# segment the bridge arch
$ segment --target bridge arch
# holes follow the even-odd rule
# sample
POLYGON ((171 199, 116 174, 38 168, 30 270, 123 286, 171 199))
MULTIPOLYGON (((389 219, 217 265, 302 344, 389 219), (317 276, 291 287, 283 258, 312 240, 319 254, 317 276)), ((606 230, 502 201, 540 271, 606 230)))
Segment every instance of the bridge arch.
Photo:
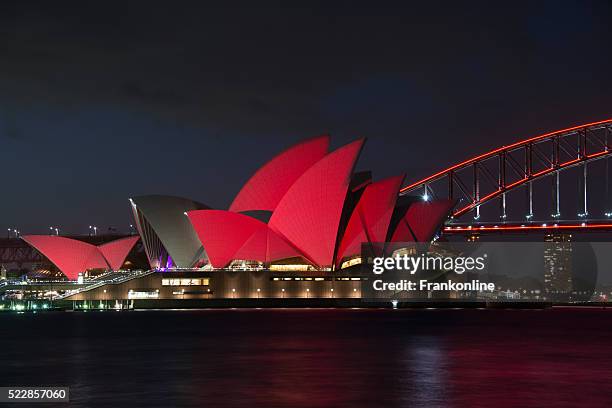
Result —
MULTIPOLYGON (((456 164, 406 186, 399 191, 401 195, 422 195, 426 200, 430 196, 457 199, 458 203, 451 214, 454 219, 474 210, 476 221, 480 216, 480 206, 500 197, 500 217, 503 221, 506 216, 506 193, 526 185, 528 191, 528 221, 533 215, 532 190, 534 181, 549 176, 555 177, 557 191, 553 191, 555 213, 551 217, 560 216, 559 173, 577 166, 583 166, 582 193, 584 197, 579 216, 584 217, 588 216, 587 197, 587 166, 590 162, 609 157, 612 153, 609 146, 612 139, 612 118, 543 134, 497 148, 456 164), (447 192, 440 193, 441 185, 447 192), (469 183, 464 182, 468 173, 469 183)), ((609 201, 610 195, 609 180, 606 180, 606 196, 609 201)), ((610 203, 606 203, 608 210, 605 215, 610 218, 610 203)))

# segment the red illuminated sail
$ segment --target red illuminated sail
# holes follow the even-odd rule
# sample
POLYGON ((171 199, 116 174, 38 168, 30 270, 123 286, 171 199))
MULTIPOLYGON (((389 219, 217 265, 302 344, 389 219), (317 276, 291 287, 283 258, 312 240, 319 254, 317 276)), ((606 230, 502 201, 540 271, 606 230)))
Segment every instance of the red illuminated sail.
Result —
POLYGON ((296 180, 309 168, 324 157, 327 152, 329 144, 329 136, 323 136, 304 141, 290 148, 279 154, 259 169, 242 188, 235 198, 229 209, 236 212, 259 210, 273 211, 285 194, 296 180))
POLYGON ((361 197, 350 218, 339 245, 336 265, 337 267, 344 258, 361 253, 361 243, 366 243, 385 242, 388 228, 398 196, 398 191, 405 176, 393 177, 373 183, 367 186, 361 197))
POLYGON ((90 244, 80 241, 59 236, 35 235, 22 236, 22 239, 35 248, 50 260, 70 280, 75 280, 80 272, 83 272, 89 269, 111 269, 102 254, 95 245, 90 244))
POLYGON ((336 240, 341 216, 353 168, 365 140, 361 139, 342 147, 332 152, 308 169, 291 187, 279 203, 270 220, 269 224, 272 229, 287 239, 309 259, 319 266, 327 266, 332 265, 336 240))
POLYGON ((139 236, 131 236, 106 243, 98 246, 98 248, 113 270, 117 270, 121 268, 128 254, 140 238, 139 236))

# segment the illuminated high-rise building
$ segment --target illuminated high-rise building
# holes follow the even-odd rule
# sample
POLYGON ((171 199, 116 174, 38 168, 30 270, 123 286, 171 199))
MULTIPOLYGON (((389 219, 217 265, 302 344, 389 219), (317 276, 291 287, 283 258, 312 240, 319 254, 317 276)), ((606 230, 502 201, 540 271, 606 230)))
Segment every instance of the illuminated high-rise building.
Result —
POLYGON ((572 236, 569 234, 547 234, 544 241, 548 243, 544 251, 544 289, 547 299, 555 301, 569 301, 572 290, 572 247, 571 240, 572 236))

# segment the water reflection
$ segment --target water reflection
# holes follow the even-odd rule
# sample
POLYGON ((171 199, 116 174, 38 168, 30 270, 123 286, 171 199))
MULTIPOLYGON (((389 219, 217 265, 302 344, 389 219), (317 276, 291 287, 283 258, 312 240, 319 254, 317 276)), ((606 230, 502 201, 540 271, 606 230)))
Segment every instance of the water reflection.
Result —
POLYGON ((401 400, 406 404, 414 404, 418 406, 444 406, 447 399, 447 357, 443 339, 431 336, 420 336, 404 347, 404 356, 401 361, 404 367, 404 371, 400 377, 400 383, 403 391, 400 396, 401 400))
POLYGON ((86 407, 99 405, 164 407, 173 406, 321 407, 338 406, 365 407, 446 406, 465 407, 484 406, 601 405, 612 400, 612 353, 609 343, 612 338, 611 313, 606 310, 493 311, 489 310, 314 310, 213 310, 182 312, 64 313, 29 315, 1 314, 0 323, 4 329, 0 341, 3 358, 0 370, 0 385, 67 385, 71 387, 71 406, 86 407))

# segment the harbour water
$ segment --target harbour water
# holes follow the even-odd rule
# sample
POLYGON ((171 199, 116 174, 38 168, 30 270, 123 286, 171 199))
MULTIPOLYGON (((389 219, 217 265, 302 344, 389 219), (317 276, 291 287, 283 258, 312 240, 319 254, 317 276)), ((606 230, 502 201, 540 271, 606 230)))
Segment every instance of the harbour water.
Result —
POLYGON ((0 386, 70 386, 70 407, 106 406, 188 407, 392 407, 423 406, 428 407, 607 406, 612 399, 612 310, 597 308, 555 308, 544 310, 260 309, 168 311, 0 313, 0 386))

